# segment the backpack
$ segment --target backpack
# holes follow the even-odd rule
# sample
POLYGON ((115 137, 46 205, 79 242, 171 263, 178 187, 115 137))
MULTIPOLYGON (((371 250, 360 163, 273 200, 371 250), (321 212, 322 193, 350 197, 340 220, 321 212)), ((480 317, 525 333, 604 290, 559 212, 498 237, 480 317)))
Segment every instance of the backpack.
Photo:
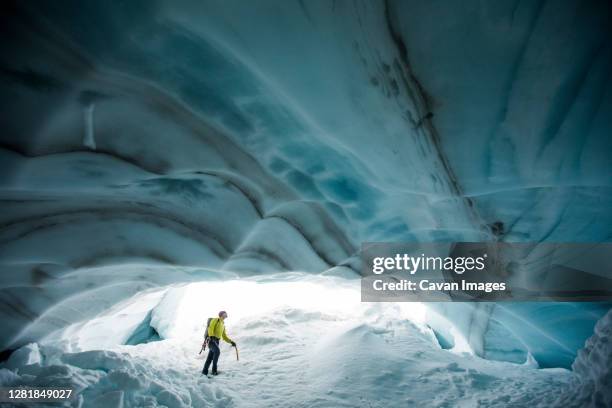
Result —
MULTIPOLYGON (((214 318, 208 318, 206 327, 204 337, 203 343, 199 354, 201 354, 205 349, 208 344, 209 340, 208 330, 211 322, 214 318)), ((218 322, 219 321, 215 322, 218 323, 218 322)))
POLYGON ((210 325, 210 323, 213 318, 208 318, 207 323, 205 330, 204 341, 206 342, 209 336, 208 334, 208 330, 210 325))
MULTIPOLYGON (((204 343, 207 343, 208 341, 209 336, 208 331, 211 321, 216 318, 208 318, 206 327, 204 337, 204 343)), ((217 322, 218 324, 218 319, 215 324, 215 329, 216 327, 217 322)))

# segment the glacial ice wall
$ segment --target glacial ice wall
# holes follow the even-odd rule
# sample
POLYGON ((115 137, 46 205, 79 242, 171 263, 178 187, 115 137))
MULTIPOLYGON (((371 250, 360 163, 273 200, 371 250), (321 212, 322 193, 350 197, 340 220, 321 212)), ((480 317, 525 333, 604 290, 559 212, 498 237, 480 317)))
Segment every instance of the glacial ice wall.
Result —
POLYGON ((609 388, 612 380, 612 353, 610 339, 612 335, 612 312, 609 311, 595 326, 594 334, 587 341, 584 348, 580 350, 576 359, 572 366, 572 370, 577 374, 577 385, 570 391, 563 394, 556 403, 560 406, 612 406, 612 393, 609 388))
MULTIPOLYGON (((422 2, 264 1, 249 5, 242 2, 130 2, 116 7, 107 2, 5 3, 2 23, 0 157, 2 163, 0 229, 2 349, 9 349, 38 339, 56 329, 86 320, 135 293, 173 283, 219 278, 219 270, 244 275, 293 270, 359 275, 358 244, 365 241, 421 241, 596 242, 609 240, 612 217, 612 108, 610 6, 606 1, 530 2, 422 2)), ((479 354, 496 359, 524 362, 530 352, 541 366, 569 366, 609 304, 454 305, 439 305, 436 310, 451 320, 479 354)))

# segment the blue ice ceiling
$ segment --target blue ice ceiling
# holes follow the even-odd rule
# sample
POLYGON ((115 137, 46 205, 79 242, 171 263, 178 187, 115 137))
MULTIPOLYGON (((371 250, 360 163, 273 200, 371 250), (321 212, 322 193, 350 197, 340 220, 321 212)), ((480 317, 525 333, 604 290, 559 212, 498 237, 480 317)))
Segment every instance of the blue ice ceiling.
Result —
MULTIPOLYGON (((286 270, 356 274, 358 244, 367 241, 609 242, 612 222, 612 62, 611 7, 608 1, 388 2, 309 1, 70 2, 6 3, 2 24, 0 146, 2 202, 0 240, 3 348, 13 348, 53 330, 92 316, 108 305, 153 286, 198 279, 217 268, 244 275, 286 270), (148 272, 131 272, 133 263, 152 265, 148 272), (190 273, 171 269, 177 266, 195 267, 190 273)), ((439 311, 454 322, 481 356, 523 362, 530 351, 541 366, 569 366, 608 304, 543 304, 443 305, 439 311)))

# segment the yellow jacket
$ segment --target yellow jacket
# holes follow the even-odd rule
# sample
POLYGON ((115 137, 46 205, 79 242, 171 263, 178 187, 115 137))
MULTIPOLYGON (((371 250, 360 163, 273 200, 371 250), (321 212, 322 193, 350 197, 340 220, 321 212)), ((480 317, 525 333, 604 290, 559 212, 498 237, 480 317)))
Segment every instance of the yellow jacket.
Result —
POLYGON ((222 339, 228 343, 232 344, 232 340, 226 335, 224 323, 220 318, 213 318, 210 323, 208 327, 208 337, 215 337, 219 339, 223 338, 222 339))

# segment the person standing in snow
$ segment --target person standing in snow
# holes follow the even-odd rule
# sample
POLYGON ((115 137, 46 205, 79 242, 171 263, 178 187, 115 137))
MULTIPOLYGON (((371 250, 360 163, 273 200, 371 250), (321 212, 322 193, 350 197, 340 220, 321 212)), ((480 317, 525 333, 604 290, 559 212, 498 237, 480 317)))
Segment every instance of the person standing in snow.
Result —
POLYGON ((236 348, 236 343, 228 337, 225 330, 224 321, 228 316, 226 311, 220 311, 217 318, 213 318, 211 319, 207 328, 209 352, 203 369, 202 374, 207 375, 211 362, 212 364, 212 375, 218 375, 217 366, 218 360, 220 355, 219 340, 222 339, 236 348))

